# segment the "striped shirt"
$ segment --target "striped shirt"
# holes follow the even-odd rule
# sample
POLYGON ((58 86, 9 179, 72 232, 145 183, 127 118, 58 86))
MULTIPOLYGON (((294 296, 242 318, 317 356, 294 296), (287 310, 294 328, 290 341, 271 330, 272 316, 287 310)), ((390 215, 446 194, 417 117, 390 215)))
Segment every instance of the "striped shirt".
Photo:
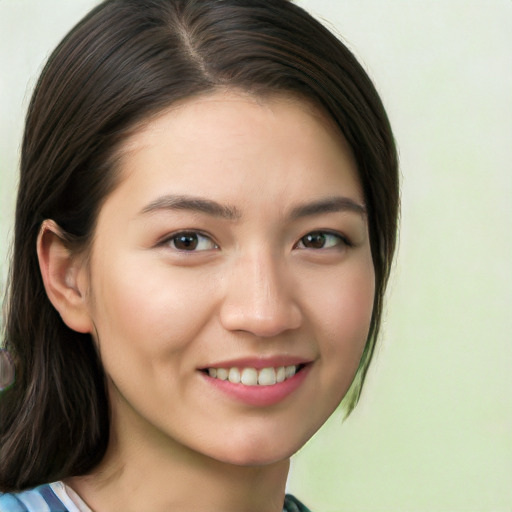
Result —
MULTIPOLYGON (((14 493, 0 494, 0 512, 92 512, 90 508, 81 499, 74 491, 61 482, 54 482, 54 483, 42 485, 35 488, 18 493, 14 493)), ((307 508, 291 495, 286 495, 283 512, 311 512, 307 508)))

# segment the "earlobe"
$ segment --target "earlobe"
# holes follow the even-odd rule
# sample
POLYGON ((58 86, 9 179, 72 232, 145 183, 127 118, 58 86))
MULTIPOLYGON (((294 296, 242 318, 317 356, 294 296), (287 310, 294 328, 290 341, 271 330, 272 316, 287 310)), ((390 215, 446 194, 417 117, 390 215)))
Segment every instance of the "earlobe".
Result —
POLYGON ((37 252, 41 274, 48 298, 58 312, 66 325, 77 332, 88 333, 92 331, 92 322, 90 317, 87 296, 87 284, 85 264, 82 257, 73 253, 66 242, 61 229, 53 220, 45 220, 41 226, 37 241, 37 252))

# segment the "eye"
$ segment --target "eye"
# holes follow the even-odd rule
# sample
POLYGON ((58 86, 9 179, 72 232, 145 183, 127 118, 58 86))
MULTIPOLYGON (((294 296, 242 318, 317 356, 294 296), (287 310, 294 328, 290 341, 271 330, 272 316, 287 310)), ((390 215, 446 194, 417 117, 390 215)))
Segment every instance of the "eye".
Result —
POLYGON ((330 232, 316 231, 303 236, 296 244, 296 248, 303 249, 328 249, 343 246, 349 246, 350 244, 346 238, 340 234, 330 232))
POLYGON ((167 245, 174 249, 181 251, 193 252, 210 250, 219 248, 218 247, 211 238, 205 235, 195 232, 180 232, 173 235, 164 242, 167 245))

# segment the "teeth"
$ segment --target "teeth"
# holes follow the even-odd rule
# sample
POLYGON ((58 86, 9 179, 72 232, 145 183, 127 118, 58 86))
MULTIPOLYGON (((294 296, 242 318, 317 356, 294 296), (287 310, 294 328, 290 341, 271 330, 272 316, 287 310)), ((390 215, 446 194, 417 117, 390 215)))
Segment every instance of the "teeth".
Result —
POLYGON ((217 370, 216 368, 216 378, 220 379, 221 380, 228 380, 228 376, 229 374, 227 369, 222 368, 218 368, 217 370))
POLYGON ((222 380, 228 380, 232 383, 238 384, 239 383, 249 386, 269 386, 281 382, 294 376, 297 372, 298 366, 295 365, 285 366, 275 368, 269 367, 258 370, 251 367, 240 369, 236 367, 228 368, 209 368, 208 373, 210 377, 222 380))
POLYGON ((238 368, 233 367, 229 369, 228 378, 229 381, 233 383, 240 383, 241 377, 240 372, 238 368))
POLYGON ((292 365, 293 366, 286 366, 285 369, 285 379, 287 379, 295 375, 296 371, 296 366, 292 365))
POLYGON ((240 380, 242 384, 250 386, 254 386, 258 384, 258 372, 253 368, 244 368, 241 375, 241 379, 240 380))
POLYGON ((264 368, 259 372, 258 377, 258 384, 264 386, 272 385, 276 383, 276 373, 274 369, 275 368, 264 368))

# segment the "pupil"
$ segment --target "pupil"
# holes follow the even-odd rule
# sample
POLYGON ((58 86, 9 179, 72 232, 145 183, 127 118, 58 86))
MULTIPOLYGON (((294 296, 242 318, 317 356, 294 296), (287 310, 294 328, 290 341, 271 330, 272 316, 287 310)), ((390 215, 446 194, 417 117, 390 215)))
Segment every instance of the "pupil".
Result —
POLYGON ((323 248, 325 244, 325 235, 320 233, 313 233, 307 235, 303 238, 303 242, 306 247, 315 248, 323 248))
POLYGON ((175 236, 174 243, 176 248, 182 250, 192 250, 196 248, 198 244, 198 240, 196 235, 192 234, 187 234, 183 235, 175 236))

